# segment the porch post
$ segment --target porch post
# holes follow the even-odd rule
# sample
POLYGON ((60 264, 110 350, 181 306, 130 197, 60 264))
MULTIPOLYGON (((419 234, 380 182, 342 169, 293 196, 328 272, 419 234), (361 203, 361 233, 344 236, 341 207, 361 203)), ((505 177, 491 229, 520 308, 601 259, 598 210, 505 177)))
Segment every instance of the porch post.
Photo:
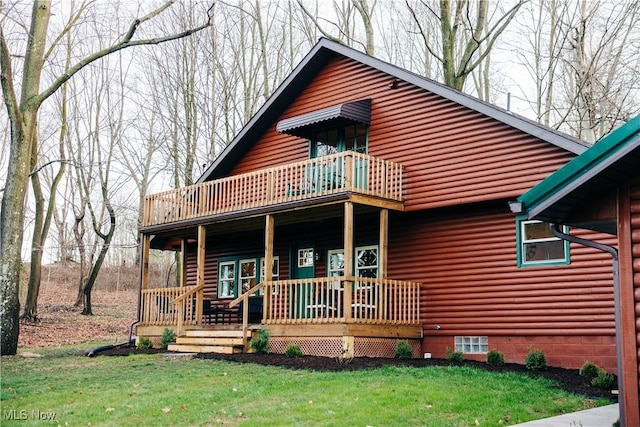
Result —
POLYGON ((388 238, 388 209, 381 209, 380 214, 379 239, 379 252, 378 256, 379 278, 383 279, 387 278, 388 238))
POLYGON ((187 268, 186 270, 187 262, 187 239, 181 239, 180 258, 181 262, 180 263, 180 269, 179 286, 183 288, 186 284, 187 268))
POLYGON ((139 309, 138 318, 138 322, 145 323, 151 319, 150 311, 151 309, 151 305, 149 301, 149 295, 143 292, 149 288, 149 263, 150 241, 150 236, 147 234, 142 234, 141 237, 140 260, 140 291, 138 309, 139 309))
POLYGON ((346 278, 344 285, 344 313, 346 321, 349 322, 352 317, 352 295, 353 273, 353 202, 346 202, 344 208, 344 274, 346 278))
MULTIPOLYGON (((204 286, 204 279, 206 255, 206 228, 201 225, 198 226, 197 241, 197 273, 196 286, 204 286)), ((201 291, 196 294, 196 324, 200 325, 202 322, 203 292, 201 291)))
POLYGON ((272 280, 272 274, 274 235, 274 228, 275 224, 273 215, 267 214, 265 220, 265 277, 262 279, 265 284, 263 295, 263 315, 262 319, 263 324, 269 316, 270 309, 269 305, 271 288, 269 284, 272 280))
POLYGON ((377 286, 377 294, 379 301, 381 309, 377 309, 376 318, 387 320, 387 296, 391 290, 387 287, 391 285, 386 283, 387 275, 388 243, 388 209, 380 209, 379 234, 378 275, 380 281, 377 286))
POLYGON ((147 234, 143 234, 142 237, 141 266, 141 289, 144 290, 148 289, 149 281, 149 263, 150 241, 150 236, 147 234))

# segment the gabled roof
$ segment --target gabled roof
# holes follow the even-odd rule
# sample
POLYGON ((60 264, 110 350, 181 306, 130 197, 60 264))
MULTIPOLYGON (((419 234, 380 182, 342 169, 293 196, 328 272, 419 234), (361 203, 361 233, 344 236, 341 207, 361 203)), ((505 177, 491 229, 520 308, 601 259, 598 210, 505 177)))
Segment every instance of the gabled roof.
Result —
POLYGON ((343 45, 322 37, 291 73, 202 175, 197 182, 201 182, 222 177, 229 173, 237 162, 250 150, 253 145, 269 128, 329 61, 338 57, 345 57, 379 70, 395 78, 409 83, 481 113, 575 154, 583 153, 589 146, 584 142, 533 121, 514 114, 456 90, 343 45))
POLYGON ((592 147, 569 162, 521 196, 518 200, 523 203, 523 210, 528 218, 550 222, 563 223, 566 218, 581 207, 613 190, 619 183, 640 175, 640 115, 632 119, 597 142, 592 147))

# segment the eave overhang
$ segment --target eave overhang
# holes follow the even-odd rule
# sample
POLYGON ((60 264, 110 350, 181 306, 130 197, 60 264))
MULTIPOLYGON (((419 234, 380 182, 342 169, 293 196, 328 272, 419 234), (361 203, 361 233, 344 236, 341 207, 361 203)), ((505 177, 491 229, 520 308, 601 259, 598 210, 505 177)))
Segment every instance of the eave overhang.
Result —
MULTIPOLYGON (((604 137, 583 153, 578 156, 517 199, 523 206, 523 212, 528 218, 570 225, 570 217, 588 205, 610 194, 620 183, 640 175, 640 116, 637 116, 604 137)), ((601 231, 612 231, 609 229, 601 231)))

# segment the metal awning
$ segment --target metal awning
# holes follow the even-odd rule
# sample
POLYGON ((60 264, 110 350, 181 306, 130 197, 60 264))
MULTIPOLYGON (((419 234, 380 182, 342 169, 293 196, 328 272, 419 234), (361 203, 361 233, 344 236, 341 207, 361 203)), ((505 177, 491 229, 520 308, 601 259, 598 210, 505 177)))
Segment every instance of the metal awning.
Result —
POLYGON ((276 128, 278 132, 284 133, 305 138, 309 138, 312 130, 319 124, 334 121, 340 123, 358 123, 369 124, 371 119, 371 98, 357 101, 344 103, 308 113, 282 120, 278 123, 276 128))

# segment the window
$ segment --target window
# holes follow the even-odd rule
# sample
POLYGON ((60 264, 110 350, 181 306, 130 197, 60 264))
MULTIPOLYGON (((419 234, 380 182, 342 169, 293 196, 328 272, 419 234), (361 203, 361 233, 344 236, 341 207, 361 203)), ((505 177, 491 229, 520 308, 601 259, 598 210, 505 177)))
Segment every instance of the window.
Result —
POLYGON ((233 297, 235 294, 235 261, 228 261, 226 262, 221 262, 219 265, 218 296, 221 298, 229 297, 233 297))
MULTIPOLYGON (((328 251, 327 258, 327 264, 326 268, 328 277, 339 277, 344 275, 344 252, 341 248, 337 250, 332 250, 328 251)), ((331 281, 331 289, 341 289, 341 284, 339 280, 331 281)))
POLYGON ((518 262, 518 266, 550 265, 557 264, 569 264, 569 243, 554 236, 551 231, 548 223, 539 221, 523 220, 517 220, 518 262))
POLYGON ((298 249, 298 267, 312 267, 314 264, 314 252, 313 248, 298 249))
POLYGON ((245 259, 239 261, 240 282, 241 286, 241 293, 245 293, 254 286, 256 285, 257 274, 256 269, 256 259, 245 259))
MULTIPOLYGON (((362 246, 355 249, 354 271, 356 276, 372 278, 378 277, 378 245, 362 246)), ((342 249, 328 251, 327 273, 329 277, 336 277, 344 275, 344 250, 342 249)))
MULTIPOLYGON (((272 276, 270 280, 275 281, 279 280, 279 257, 274 255, 272 265, 272 276)), ((260 281, 266 280, 265 263, 265 259, 263 256, 260 260, 261 269, 260 270, 260 281)), ((273 290, 274 295, 279 293, 279 286, 275 286, 273 290)), ((258 291, 258 295, 264 295, 264 288, 258 291)))
POLYGON ((455 336, 455 351, 461 351, 468 354, 482 354, 488 352, 488 336, 455 336))
POLYGON ((349 124, 316 131, 313 137, 310 141, 310 158, 315 158, 350 150, 365 154, 368 152, 368 125, 361 123, 356 124, 349 124))
MULTIPOLYGON (((265 261, 264 257, 251 257, 247 255, 233 259, 226 259, 218 263, 218 298, 234 298, 246 292, 260 282, 264 276, 264 267, 265 261), (260 264, 260 272, 257 271, 258 261, 260 264)), ((274 256, 273 263, 272 280, 279 280, 279 256, 274 256)))
POLYGON ((366 246, 362 247, 356 248, 356 259, 355 266, 356 276, 362 277, 373 278, 378 276, 378 246, 366 246))

